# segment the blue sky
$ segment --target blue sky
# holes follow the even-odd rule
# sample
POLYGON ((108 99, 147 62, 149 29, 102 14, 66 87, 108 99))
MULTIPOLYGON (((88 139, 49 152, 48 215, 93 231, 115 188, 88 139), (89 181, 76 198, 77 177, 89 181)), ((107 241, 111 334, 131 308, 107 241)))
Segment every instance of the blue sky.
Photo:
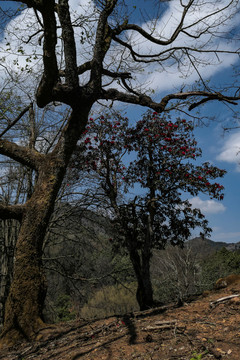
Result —
MULTIPOLYGON (((233 130, 227 133, 223 131, 223 127, 230 122, 233 117, 233 112, 226 106, 218 102, 212 102, 199 109, 201 116, 215 116, 214 120, 207 122, 208 126, 197 127, 195 131, 196 138, 203 151, 202 161, 211 161, 214 165, 227 170, 226 177, 219 182, 225 186, 225 199, 221 202, 214 202, 200 194, 198 199, 193 200, 195 205, 200 207, 208 220, 211 227, 213 228, 212 239, 216 241, 235 242, 240 241, 240 224, 239 217, 240 191, 239 187, 240 183, 240 155, 238 160, 237 152, 240 147, 240 129, 233 130)), ((156 74, 154 67, 147 77, 146 73, 140 79, 140 81, 149 81, 149 87, 153 86, 155 90, 154 99, 159 99, 167 93, 175 92, 174 87, 179 88, 183 82, 186 86, 190 86, 196 79, 196 74, 191 73, 185 78, 179 76, 173 68, 168 74, 160 73, 156 74)), ((221 64, 217 68, 214 66, 205 69, 203 65, 199 69, 205 81, 211 79, 211 83, 216 85, 221 84, 229 84, 232 80, 231 76, 232 72, 231 64, 239 65, 236 58, 223 56, 221 64)), ((132 9, 132 21, 139 15, 139 8, 143 13, 146 22, 156 11, 156 7, 150 5, 155 1, 141 0, 127 0, 128 3, 132 9)), ((167 33, 169 24, 168 20, 172 17, 178 0, 173 1, 162 3, 162 17, 165 21, 165 26, 161 31, 167 33)), ((137 121, 145 109, 133 107, 125 108, 130 119, 137 121)), ((0 5, 5 7, 10 6, 19 7, 19 3, 4 1, 0 1, 0 5)), ((219 38, 219 43, 228 49, 230 45, 219 38)), ((70 3, 75 7, 78 0, 71 0, 70 3)), ((233 109, 239 111, 239 105, 233 109)), ((80 0, 87 5, 87 0, 80 0)), ((140 25, 143 21, 138 18, 140 25)), ((229 24, 229 31, 233 30, 229 24)), ((175 12, 174 17, 178 17, 175 12)), ((228 0, 222 0, 223 3, 228 0)))
MULTIPOLYGON (((240 241, 240 228, 239 215, 240 211, 239 207, 240 201, 240 191, 239 187, 240 183, 240 169, 238 166, 240 159, 237 155, 237 153, 240 149, 240 133, 237 129, 227 133, 225 133, 222 127, 224 120, 224 106, 220 115, 219 123, 214 122, 210 122, 208 127, 197 128, 195 132, 198 143, 203 151, 203 160, 212 161, 216 166, 227 170, 227 174, 219 181, 225 188, 225 195, 224 200, 220 202, 224 207, 224 211, 219 208, 219 212, 216 207, 216 212, 206 212, 206 216, 209 221, 211 227, 213 228, 212 239, 216 241, 235 242, 240 241), (227 151, 230 155, 225 155, 227 151)), ((212 106, 206 107, 206 111, 212 111, 212 106)), ((203 199, 205 197, 199 196, 203 199)))

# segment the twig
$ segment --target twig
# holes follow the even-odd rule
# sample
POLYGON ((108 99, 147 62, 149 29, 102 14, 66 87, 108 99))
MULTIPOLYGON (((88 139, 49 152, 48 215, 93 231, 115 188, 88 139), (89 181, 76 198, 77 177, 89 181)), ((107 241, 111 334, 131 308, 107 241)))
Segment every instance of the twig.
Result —
POLYGON ((7 128, 0 134, 0 138, 1 137, 10 129, 18 122, 27 111, 31 108, 32 104, 31 102, 31 104, 24 108, 21 112, 13 122, 7 126, 7 128))

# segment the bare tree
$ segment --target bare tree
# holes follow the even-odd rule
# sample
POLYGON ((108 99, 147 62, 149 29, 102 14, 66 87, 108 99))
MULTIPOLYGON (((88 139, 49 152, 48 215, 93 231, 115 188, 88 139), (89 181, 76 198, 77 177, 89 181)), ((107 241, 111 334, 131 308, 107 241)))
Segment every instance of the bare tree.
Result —
POLYGON ((154 257, 153 276, 155 279, 155 285, 160 296, 160 300, 174 301, 177 297, 179 301, 183 301, 191 295, 195 295, 201 290, 200 281, 201 271, 198 257, 196 252, 192 249, 191 245, 187 244, 184 248, 169 246, 163 251, 155 252, 154 257), (165 294, 159 291, 162 285, 166 290, 165 294), (163 299, 165 295, 166 299, 163 299))
MULTIPOLYGON (((198 64, 206 62, 206 55, 213 54, 217 56, 238 53, 235 49, 220 49, 218 43, 212 40, 222 35, 218 30, 220 24, 231 20, 238 9, 238 0, 219 1, 217 8, 215 1, 206 3, 202 0, 173 1, 178 5, 176 13, 181 15, 172 17, 173 23, 170 31, 165 32, 166 22, 162 22, 163 27, 157 27, 163 19, 162 15, 148 22, 146 26, 128 22, 128 15, 131 15, 132 7, 126 0, 99 0, 90 15, 86 10, 78 15, 78 8, 71 17, 68 0, 23 0, 22 3, 33 9, 38 27, 29 26, 23 39, 19 39, 32 50, 31 57, 36 57, 35 46, 42 46, 42 68, 37 69, 41 77, 36 94, 36 100, 39 107, 43 108, 54 102, 65 103, 71 110, 69 117, 59 120, 57 136, 51 151, 47 153, 29 145, 23 145, 14 138, 7 140, 8 129, 13 131, 17 118, 7 125, 0 140, 0 153, 31 169, 36 175, 36 181, 30 197, 24 204, 0 204, 0 218, 5 219, 15 219, 22 222, 16 246, 14 274, 6 306, 4 325, 1 335, 1 345, 13 343, 20 339, 34 339, 39 330, 44 327, 42 311, 46 290, 46 283, 42 263, 42 246, 49 220, 54 208, 54 204, 72 154, 81 135, 85 129, 90 111, 98 101, 106 101, 110 105, 116 101, 150 107, 158 112, 169 111, 173 108, 181 107, 187 101, 190 110, 201 104, 214 100, 222 101, 229 104, 235 104, 239 97, 238 93, 224 93, 216 92, 206 85, 199 71, 198 64), (153 65, 151 71, 154 76, 159 72, 167 69, 174 64, 178 66, 185 65, 198 73, 200 81, 199 88, 190 90, 179 89, 179 91, 164 95, 162 99, 154 100, 147 91, 147 86, 138 86, 142 82, 141 69, 153 65), (81 36, 76 32, 78 27, 81 31, 81 36)), ((26 77, 31 77, 31 71, 27 71, 26 77)), ((9 72, 7 64, 4 69, 9 72)))

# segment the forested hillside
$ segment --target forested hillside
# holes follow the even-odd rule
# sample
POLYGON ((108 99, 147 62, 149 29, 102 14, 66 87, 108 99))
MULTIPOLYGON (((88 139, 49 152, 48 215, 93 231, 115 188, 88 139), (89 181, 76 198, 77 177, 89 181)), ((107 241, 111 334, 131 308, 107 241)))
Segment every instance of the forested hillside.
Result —
MULTIPOLYGON (((111 244, 111 238, 112 234, 111 227, 106 218, 88 213, 89 217, 83 222, 88 224, 87 228, 80 229, 75 239, 58 239, 57 246, 52 245, 47 251, 49 259, 54 258, 50 265, 54 269, 48 272, 49 289, 46 303, 51 321, 69 320, 76 317, 85 318, 99 318, 115 314, 121 315, 139 309, 135 296, 137 284, 132 266, 126 254, 120 252, 114 253, 111 244), (108 232, 99 232, 103 223, 107 224, 108 232)), ((163 250, 155 250, 151 263, 151 271, 154 293, 154 298, 156 305, 185 300, 201 293, 205 290, 212 289, 217 279, 235 273, 240 273, 240 252, 236 250, 232 251, 233 244, 213 242, 206 239, 196 238, 186 243, 183 249, 170 246, 163 250)), ((46 265, 49 270, 49 264, 47 260, 46 265)))
MULTIPOLYGON (((63 204, 56 209, 55 216, 44 245, 44 266, 47 272, 48 284, 49 284, 44 313, 48 322, 54 322, 65 321, 78 318, 99 318, 116 314, 121 315, 139 309, 135 296, 137 284, 132 266, 127 255, 119 249, 115 252, 112 247, 112 237, 116 230, 110 219, 105 216, 67 204, 63 204)), ((212 288, 217 279, 232 273, 240 273, 240 260, 239 243, 231 244, 216 242, 199 237, 186 242, 183 249, 169 245, 165 250, 155 250, 151 263, 151 273, 154 289, 154 297, 156 304, 165 304, 190 298, 195 295, 212 288)), ((5 285, 3 276, 1 279, 1 302, 3 306, 5 285)), ((6 260, 6 255, 2 250, 1 254, 2 274, 6 260)), ((8 248, 8 254, 12 249, 8 248)))
MULTIPOLYGON (((112 248, 112 236, 116 230, 110 220, 105 216, 74 208, 69 205, 64 205, 58 212, 58 220, 51 229, 45 245, 44 256, 44 262, 47 273, 49 286, 46 301, 45 315, 48 322, 64 321, 79 318, 99 318, 116 314, 121 315, 139 309, 135 296, 136 286, 136 281, 131 263, 127 255, 119 249, 115 252, 112 248), (65 217, 68 212, 70 217, 65 217)), ((217 279, 233 273, 240 273, 240 253, 238 249, 238 244, 229 244, 221 242, 214 242, 208 239, 195 238, 185 243, 183 249, 169 245, 165 250, 155 250, 151 263, 151 273, 154 289, 154 299, 157 305, 188 299, 195 295, 212 288, 217 279)))

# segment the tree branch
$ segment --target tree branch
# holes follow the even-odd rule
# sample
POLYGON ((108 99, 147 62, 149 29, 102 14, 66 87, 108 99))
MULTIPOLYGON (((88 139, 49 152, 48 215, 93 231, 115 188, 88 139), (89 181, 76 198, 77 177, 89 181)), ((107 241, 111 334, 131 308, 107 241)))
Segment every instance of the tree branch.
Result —
MULTIPOLYGON (((119 78, 124 79, 128 79, 132 78, 131 73, 127 72, 113 72, 109 70, 105 69, 102 69, 102 74, 104 75, 115 79, 119 78)), ((77 74, 80 75, 87 71, 91 70, 93 62, 91 61, 89 61, 77 67, 77 74)), ((59 72, 59 76, 61 77, 65 77, 66 75, 66 71, 64 70, 60 70, 59 72)))
POLYGON ((190 111, 195 108, 209 101, 216 100, 226 102, 233 105, 238 105, 238 104, 235 100, 239 101, 240 99, 240 97, 228 97, 223 95, 219 93, 215 93, 217 94, 210 94, 205 98, 201 100, 198 102, 196 102, 189 106, 189 111, 190 111))
MULTIPOLYGON (((36 94, 37 102, 38 106, 42 108, 46 105, 53 100, 52 94, 54 86, 58 80, 58 69, 56 56, 55 49, 57 41, 56 30, 55 7, 55 0, 39 0, 40 3, 42 3, 42 8, 38 9, 41 11, 43 19, 44 31, 43 59, 44 69, 43 75, 36 94)), ((34 3, 37 1, 28 1, 34 3)), ((32 5, 36 8, 38 7, 32 5)))
POLYGON ((21 221, 25 206, 23 205, 6 205, 0 204, 0 219, 4 220, 9 219, 15 219, 21 221))
MULTIPOLYGON (((80 75, 89 70, 91 70, 92 66, 92 61, 89 61, 77 67, 77 74, 80 75)), ((64 70, 60 70, 59 72, 59 76, 61 77, 65 77, 66 75, 66 71, 64 70)))
POLYGON ((68 0, 59 0, 59 3, 57 7, 58 14, 61 25, 62 31, 62 37, 64 45, 64 55, 66 68, 65 73, 65 78, 67 85, 73 88, 77 88, 79 84, 76 57, 76 46, 75 42, 74 35, 69 9, 68 0))
POLYGON ((185 6, 183 6, 184 9, 179 23, 175 30, 171 36, 168 40, 160 40, 148 33, 139 26, 135 24, 131 24, 125 23, 114 30, 114 34, 117 35, 126 30, 132 30, 136 31, 140 34, 146 39, 152 42, 153 43, 160 45, 168 45, 175 41, 179 34, 181 33, 183 24, 188 11, 192 4, 193 4, 194 0, 190 0, 188 4, 185 6))
POLYGON ((214 301, 210 302, 210 307, 213 308, 220 304, 221 303, 225 302, 232 299, 236 297, 240 297, 240 294, 236 294, 232 295, 220 298, 214 301))
POLYGON ((170 94, 162 98, 161 102, 154 102, 149 96, 145 95, 134 95, 121 92, 115 89, 109 89, 102 92, 102 99, 109 100, 116 100, 121 101, 127 103, 135 104, 148 107, 160 113, 161 112, 165 111, 168 104, 171 100, 184 100, 188 99, 192 97, 203 97, 205 98, 189 106, 189 111, 200 105, 205 102, 215 100, 226 102, 230 103, 237 106, 237 102, 234 101, 240 101, 240 96, 225 96, 220 93, 212 93, 205 91, 193 91, 170 94))
MULTIPOLYGON (((152 43, 163 46, 170 45, 176 40, 180 33, 183 33, 189 37, 196 39, 200 37, 205 33, 209 31, 209 30, 213 25, 206 26, 208 19, 213 17, 221 13, 225 10, 230 7, 234 0, 229 1, 226 5, 221 8, 217 8, 216 10, 205 16, 199 18, 198 20, 194 21, 189 25, 184 26, 184 21, 189 10, 192 6, 194 4, 194 0, 190 0, 186 5, 181 4, 183 8, 182 16, 178 24, 170 37, 166 40, 162 40, 155 37, 150 34, 138 25, 134 24, 129 24, 125 22, 121 25, 115 28, 113 32, 114 36, 119 35, 124 31, 132 30, 137 32, 152 43), (204 23, 205 27, 203 31, 199 31, 199 32, 195 34, 191 34, 185 30, 196 27, 199 23, 204 23)), ((219 21, 218 25, 221 22, 219 21)))
POLYGON ((15 0, 15 2, 20 2, 26 4, 29 8, 33 8, 39 10, 41 10, 44 5, 43 6, 44 0, 15 0))
POLYGON ((114 79, 115 79, 119 78, 123 80, 126 79, 130 79, 132 78, 131 73, 127 72, 113 72, 106 69, 103 69, 102 71, 103 75, 110 77, 114 79))
MULTIPOLYGON (((175 54, 175 52, 180 51, 183 53, 190 52, 202 53, 219 54, 234 54, 239 55, 239 50, 236 51, 230 50, 206 49, 186 47, 181 46, 179 47, 171 47, 159 52, 154 54, 150 53, 145 54, 141 54, 134 51, 131 45, 121 39, 120 39, 115 36, 113 36, 113 40, 129 50, 132 57, 135 62, 146 63, 163 62, 167 60, 175 54)), ((179 54, 177 57, 179 61, 179 54)))
POLYGON ((10 129, 18 122, 27 111, 31 108, 32 104, 29 105, 22 110, 22 111, 12 123, 11 121, 11 125, 10 123, 5 130, 0 134, 0 138, 1 137, 10 129))
POLYGON ((37 170, 42 160, 44 155, 40 154, 36 150, 30 149, 26 147, 18 145, 9 141, 2 139, 0 139, 0 154, 8 157, 14 160, 35 170, 37 170))
POLYGON ((102 11, 99 18, 96 34, 96 38, 94 47, 91 73, 90 82, 93 86, 93 88, 97 90, 101 87, 102 71, 102 66, 104 58, 110 46, 112 38, 112 32, 109 26, 107 21, 112 12, 117 4, 117 0, 107 0, 105 7, 102 11))

